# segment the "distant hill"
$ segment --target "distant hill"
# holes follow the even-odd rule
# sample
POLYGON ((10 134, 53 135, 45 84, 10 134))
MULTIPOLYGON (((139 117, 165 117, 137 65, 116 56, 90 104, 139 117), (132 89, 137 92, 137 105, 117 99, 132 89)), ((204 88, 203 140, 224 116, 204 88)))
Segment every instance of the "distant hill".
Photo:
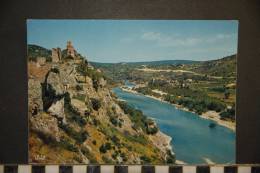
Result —
POLYGON ((236 55, 234 54, 220 59, 207 61, 201 63, 192 70, 199 73, 201 73, 206 74, 214 76, 220 76, 229 77, 236 76, 236 63, 237 65, 236 55))
POLYGON ((27 48, 28 52, 27 50, 27 56, 29 60, 35 61, 37 57, 46 57, 47 61, 50 61, 51 59, 51 50, 48 49, 37 45, 29 44, 27 48))
POLYGON ((185 60, 163 60, 159 61, 150 61, 134 62, 128 62, 112 63, 106 63, 94 62, 90 62, 93 64, 91 65, 103 67, 107 66, 116 65, 114 64, 119 65, 131 65, 136 66, 147 65, 151 66, 156 65, 169 65, 186 64, 191 64, 198 63, 201 61, 185 60))

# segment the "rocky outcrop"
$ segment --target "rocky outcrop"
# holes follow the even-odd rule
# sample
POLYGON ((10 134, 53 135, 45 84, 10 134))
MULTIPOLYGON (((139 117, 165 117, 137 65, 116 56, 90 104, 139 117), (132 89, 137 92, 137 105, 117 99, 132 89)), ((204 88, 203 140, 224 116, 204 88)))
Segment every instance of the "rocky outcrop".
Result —
POLYGON ((66 120, 64 110, 64 98, 61 99, 56 101, 52 103, 52 105, 48 108, 47 112, 51 114, 50 115, 54 116, 55 117, 59 120, 62 120, 64 124, 65 122, 66 124, 66 120))
POLYGON ((61 79, 59 69, 57 68, 52 68, 48 73, 46 76, 46 90, 51 92, 51 90, 55 92, 53 93, 55 97, 57 97, 64 94, 64 88, 63 83, 61 79))
POLYGON ((36 154, 46 155, 49 159, 45 162, 60 163, 64 163, 64 161, 68 163, 145 163, 148 158, 152 158, 151 163, 161 163, 165 161, 170 140, 161 141, 166 138, 161 134, 154 135, 149 135, 144 131, 139 131, 133 128, 134 123, 118 104, 116 98, 112 96, 111 90, 108 88, 107 83, 101 71, 97 71, 82 59, 76 63, 73 59, 62 60, 57 63, 51 62, 46 62, 46 65, 38 68, 29 68, 32 69, 37 69, 37 74, 35 70, 28 71, 31 76, 28 82, 29 88, 29 99, 30 145, 31 157, 34 158, 36 154), (39 71, 46 72, 41 77, 35 78, 39 71))
POLYGON ((30 118, 30 130, 38 134, 44 141, 48 140, 50 140, 46 142, 56 142, 60 141, 60 137, 59 132, 58 123, 57 119, 45 113, 41 113, 39 116, 30 118))
POLYGON ((37 115, 39 111, 42 111, 43 109, 42 94, 41 89, 41 85, 40 81, 32 79, 29 79, 28 82, 28 89, 29 87, 28 94, 28 103, 29 107, 28 107, 30 114, 28 115, 37 115))

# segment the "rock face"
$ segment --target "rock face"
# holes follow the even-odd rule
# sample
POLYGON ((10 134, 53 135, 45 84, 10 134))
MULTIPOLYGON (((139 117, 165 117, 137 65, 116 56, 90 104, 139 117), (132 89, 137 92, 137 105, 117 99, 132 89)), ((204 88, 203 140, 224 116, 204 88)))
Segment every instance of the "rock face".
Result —
POLYGON ((56 96, 65 94, 64 93, 64 86, 63 86, 61 78, 59 72, 58 68, 54 68, 52 69, 51 69, 46 77, 46 90, 50 91, 50 93, 52 89, 53 90, 55 95, 56 96))
POLYGON ((164 136, 159 133, 157 137, 149 135, 145 132, 141 130, 137 130, 133 128, 134 124, 130 119, 130 115, 126 114, 118 104, 118 100, 112 96, 110 88, 107 87, 107 83, 101 71, 96 70, 81 57, 74 57, 78 60, 76 63, 74 59, 59 60, 59 62, 46 62, 46 65, 35 68, 35 64, 29 64, 29 70, 30 78, 28 82, 29 92, 29 112, 30 136, 29 140, 30 148, 30 162, 58 163, 140 163, 164 163, 167 155, 168 140, 163 140, 164 136), (44 155, 46 160, 37 160, 37 155, 44 155))
MULTIPOLYGON (((42 111, 43 109, 42 94, 41 89, 41 85, 40 81, 31 79, 29 79, 28 82, 28 89, 29 87, 28 93, 29 111, 32 113, 33 110, 35 106, 36 106, 39 111, 42 111)), ((30 113, 29 115, 31 115, 30 113)))
POLYGON ((48 139, 52 141, 60 141, 60 137, 59 132, 58 123, 57 119, 53 117, 48 115, 48 114, 43 113, 39 116, 30 118, 30 122, 31 128, 32 131, 36 132, 42 136, 43 136, 44 139, 42 140, 48 140, 48 139))
POLYGON ((66 120, 64 110, 64 98, 61 99, 56 101, 52 103, 52 104, 47 111, 51 115, 55 117, 57 117, 57 119, 62 120, 65 124, 66 122, 66 120))

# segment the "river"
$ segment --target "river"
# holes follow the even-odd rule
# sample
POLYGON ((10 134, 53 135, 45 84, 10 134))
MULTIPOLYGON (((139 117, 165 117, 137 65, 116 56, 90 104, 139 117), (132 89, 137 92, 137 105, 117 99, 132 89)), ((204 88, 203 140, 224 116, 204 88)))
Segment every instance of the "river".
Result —
POLYGON ((162 132, 172 137, 171 144, 176 155, 176 159, 183 161, 190 164, 200 164, 207 163, 206 160, 210 160, 214 162, 219 164, 224 163, 235 163, 235 132, 225 127, 217 125, 217 126, 213 128, 209 128, 209 124, 212 122, 211 120, 203 119, 193 113, 178 109, 173 105, 150 98, 145 96, 141 94, 136 94, 124 91, 119 88, 114 88, 113 90, 116 95, 121 99, 126 101, 130 105, 137 109, 141 110, 146 115, 151 118, 155 120, 159 127, 162 132))

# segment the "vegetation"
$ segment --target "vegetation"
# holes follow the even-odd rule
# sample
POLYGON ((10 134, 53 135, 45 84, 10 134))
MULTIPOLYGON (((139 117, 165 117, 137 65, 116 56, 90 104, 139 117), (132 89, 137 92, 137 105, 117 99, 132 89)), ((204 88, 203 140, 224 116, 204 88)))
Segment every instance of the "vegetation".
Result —
POLYGON ((158 132, 158 129, 152 120, 147 118, 143 113, 142 111, 138 110, 135 109, 130 106, 125 102, 121 101, 118 102, 119 105, 128 116, 129 114, 129 117, 134 124, 133 129, 138 130, 138 129, 142 129, 144 131, 148 134, 154 134, 158 132), (149 126, 152 124, 154 124, 154 126, 152 127, 149 126))
POLYGON ((92 108, 97 111, 100 109, 101 105, 101 101, 100 100, 95 98, 91 98, 92 108))
POLYGON ((64 98, 64 102, 65 114, 66 114, 68 119, 71 121, 76 122, 80 127, 84 127, 85 126, 87 122, 86 117, 81 116, 80 113, 76 110, 75 110, 71 104, 71 100, 70 98, 69 93, 65 93, 64 98))
POLYGON ((235 106, 234 104, 231 108, 227 109, 224 111, 220 113, 221 119, 225 119, 223 120, 228 119, 235 120, 235 116, 234 118, 235 112, 235 106))
POLYGON ((101 153, 106 153, 108 149, 109 151, 111 148, 111 143, 108 142, 106 143, 102 145, 101 145, 99 149, 101 153))
POLYGON ((68 125, 66 125, 62 123, 61 124, 60 122, 59 127, 63 130, 71 137, 76 140, 77 143, 81 144, 87 139, 88 135, 88 133, 84 130, 82 130, 78 132, 73 129, 73 128, 68 125))
POLYGON ((51 62, 51 50, 49 50, 40 46, 34 45, 28 45, 28 47, 27 56, 29 61, 35 61, 36 63, 37 57, 45 57, 47 62, 51 62))
POLYGON ((183 106, 188 108, 190 111, 194 111, 199 114, 201 114, 209 110, 213 110, 217 112, 220 112, 224 110, 225 109, 225 105, 219 101, 210 97, 201 95, 202 96, 194 96, 192 93, 190 97, 181 96, 177 97, 174 95, 169 95, 169 94, 164 98, 166 99, 164 100, 174 104, 184 105, 183 106))

